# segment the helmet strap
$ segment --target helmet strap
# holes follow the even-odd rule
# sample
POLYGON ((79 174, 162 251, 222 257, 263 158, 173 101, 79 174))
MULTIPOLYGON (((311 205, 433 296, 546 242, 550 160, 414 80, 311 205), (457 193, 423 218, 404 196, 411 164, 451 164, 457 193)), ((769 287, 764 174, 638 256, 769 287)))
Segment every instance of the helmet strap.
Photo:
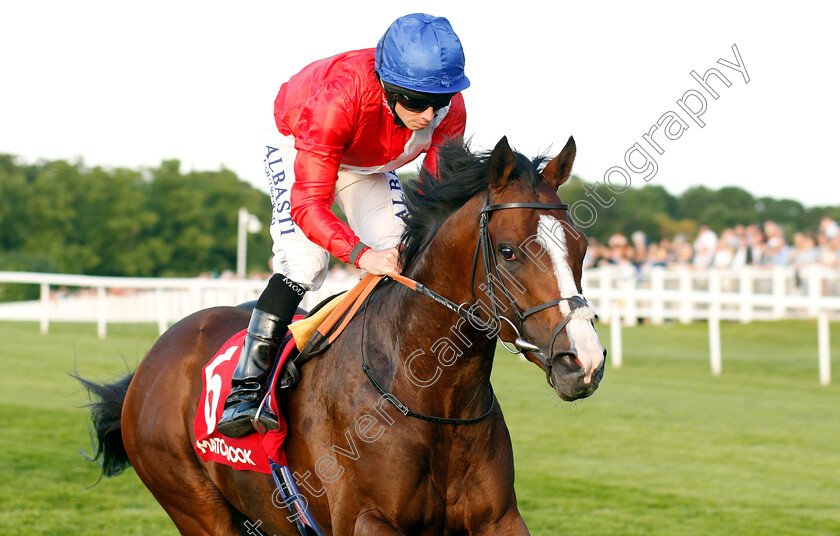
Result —
POLYGON ((385 90, 384 85, 380 78, 378 73, 375 72, 376 77, 380 87, 383 92, 386 101, 393 115, 394 119, 394 124, 400 127, 407 127, 396 112, 396 99, 390 92, 385 90))

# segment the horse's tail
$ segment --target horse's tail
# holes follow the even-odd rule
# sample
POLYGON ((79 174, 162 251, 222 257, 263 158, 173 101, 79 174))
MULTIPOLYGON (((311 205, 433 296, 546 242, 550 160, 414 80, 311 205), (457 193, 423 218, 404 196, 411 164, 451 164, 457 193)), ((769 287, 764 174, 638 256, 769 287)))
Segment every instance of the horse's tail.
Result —
POLYGON ((101 384, 82 378, 76 374, 73 375, 87 390, 93 400, 88 406, 91 410, 93 428, 91 440, 94 451, 93 456, 88 456, 81 452, 88 460, 97 462, 101 469, 103 476, 111 477, 119 474, 131 464, 126 452, 121 433, 121 414, 128 387, 134 375, 133 371, 114 383, 106 384, 101 384))

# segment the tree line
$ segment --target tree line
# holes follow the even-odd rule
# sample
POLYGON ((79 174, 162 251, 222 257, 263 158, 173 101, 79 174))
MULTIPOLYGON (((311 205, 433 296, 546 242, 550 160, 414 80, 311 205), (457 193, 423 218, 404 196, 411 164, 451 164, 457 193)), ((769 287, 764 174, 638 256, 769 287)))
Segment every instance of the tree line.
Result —
MULTIPOLYGON (((44 161, 33 164, 20 163, 14 156, 0 154, 0 270, 33 271, 120 276, 188 276, 236 269, 237 209, 245 207, 263 221, 263 231, 248 237, 249 270, 267 271, 272 243, 267 229, 272 208, 267 194, 237 177, 231 170, 181 172, 179 160, 164 160, 158 168, 135 170, 120 168, 89 167, 80 162, 44 161)), ((756 198, 738 186, 714 190, 699 185, 675 197, 659 185, 647 185, 624 192, 611 207, 599 210, 598 221, 584 231, 605 242, 612 233, 642 230, 652 241, 682 233, 692 239, 701 223, 719 231, 735 225, 775 221, 788 231, 816 229, 825 214, 840 220, 840 207, 806 207, 791 199, 756 198)), ((586 197, 582 179, 574 177, 559 191, 564 201, 571 203, 586 197)))
MULTIPOLYGON (((800 231, 816 235, 822 218, 827 215, 840 222, 840 206, 805 207, 798 201, 784 198, 756 197, 740 187, 729 186, 714 190, 703 186, 696 186, 686 189, 681 195, 673 195, 660 185, 646 185, 640 188, 631 188, 620 195, 614 196, 615 202, 607 208, 600 207, 592 198, 587 196, 581 178, 573 176, 568 183, 561 187, 559 193, 563 201, 571 204, 579 200, 587 200, 598 208, 596 221, 584 230, 587 235, 605 243, 612 234, 621 233, 628 236, 635 230, 643 231, 652 242, 682 234, 691 241, 695 238, 700 226, 706 225, 719 234, 725 229, 740 225, 762 224, 767 221, 773 221, 781 226, 789 239, 795 232, 800 231)), ((609 202, 608 192, 602 185, 598 193, 609 202)))
POLYGON ((0 271, 31 271, 117 276, 177 277, 236 269, 238 209, 244 206, 265 223, 262 233, 249 235, 249 268, 267 272, 271 246, 267 222, 272 210, 268 196, 240 179, 230 170, 182 173, 178 160, 163 161, 159 167, 145 170, 107 169, 59 160, 20 165, 11 155, 0 155, 0 271))

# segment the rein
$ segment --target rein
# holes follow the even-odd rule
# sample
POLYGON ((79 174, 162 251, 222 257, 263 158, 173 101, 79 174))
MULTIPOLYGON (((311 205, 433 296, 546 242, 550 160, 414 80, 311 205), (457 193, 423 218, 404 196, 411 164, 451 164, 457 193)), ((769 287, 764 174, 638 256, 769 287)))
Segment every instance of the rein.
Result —
MULTIPOLYGON (((393 394, 385 390, 383 386, 375 379, 370 368, 365 359, 365 345, 364 345, 366 325, 366 316, 368 301, 366 301, 363 308, 360 341, 360 356, 362 368, 374 388, 402 413, 407 416, 413 417, 418 419, 440 424, 466 425, 476 423, 488 417, 493 411, 496 405, 496 398, 491 385, 490 390, 491 401, 489 409, 481 415, 476 417, 463 419, 455 418, 446 418, 426 415, 412 411, 408 406, 403 403, 393 394)), ((408 278, 394 274, 389 274, 389 277, 411 288, 413 288, 410 283, 417 285, 421 285, 408 278), (399 277, 399 279, 395 279, 394 276, 399 277)), ((444 300, 449 301, 441 296, 444 300)))

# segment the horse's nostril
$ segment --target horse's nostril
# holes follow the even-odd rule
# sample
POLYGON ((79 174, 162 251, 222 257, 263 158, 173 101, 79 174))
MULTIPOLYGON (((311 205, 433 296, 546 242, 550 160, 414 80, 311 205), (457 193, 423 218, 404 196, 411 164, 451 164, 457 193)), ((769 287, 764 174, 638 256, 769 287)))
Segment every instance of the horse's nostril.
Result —
POLYGON ((556 354, 554 360, 557 366, 561 368, 564 372, 571 373, 575 373, 582 369, 582 364, 575 353, 565 352, 556 354))
POLYGON ((603 379, 605 372, 605 366, 602 365, 596 372, 595 376, 598 382, 599 382, 603 379))

